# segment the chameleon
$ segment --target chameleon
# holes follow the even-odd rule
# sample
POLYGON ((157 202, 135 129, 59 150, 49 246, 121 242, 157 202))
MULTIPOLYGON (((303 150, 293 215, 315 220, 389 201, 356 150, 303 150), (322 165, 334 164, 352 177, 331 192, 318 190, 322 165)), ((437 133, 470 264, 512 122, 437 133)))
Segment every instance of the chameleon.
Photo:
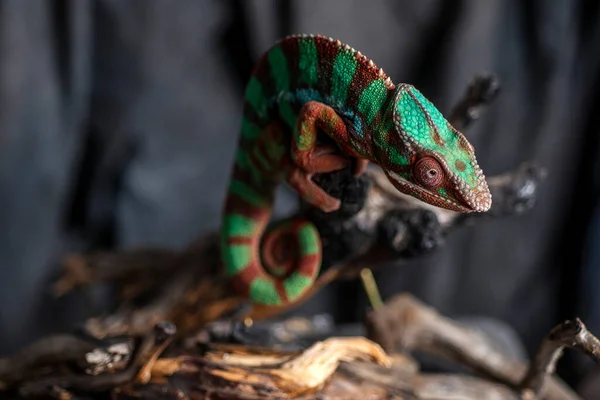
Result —
POLYGON ((303 34, 284 37, 271 46, 257 61, 245 89, 241 127, 233 168, 228 184, 220 230, 220 248, 224 271, 236 292, 256 304, 279 307, 296 302, 313 284, 321 267, 322 244, 316 227, 308 220, 289 218, 275 224, 270 224, 277 186, 287 183, 307 203, 325 212, 339 210, 340 200, 332 197, 312 180, 313 176, 351 167, 356 177, 363 173, 368 163, 377 164, 396 189, 428 204, 463 213, 487 211, 491 206, 491 195, 484 175, 476 160, 474 148, 464 136, 448 122, 438 109, 412 85, 404 83, 394 84, 382 69, 360 52, 338 40, 321 35, 303 34))

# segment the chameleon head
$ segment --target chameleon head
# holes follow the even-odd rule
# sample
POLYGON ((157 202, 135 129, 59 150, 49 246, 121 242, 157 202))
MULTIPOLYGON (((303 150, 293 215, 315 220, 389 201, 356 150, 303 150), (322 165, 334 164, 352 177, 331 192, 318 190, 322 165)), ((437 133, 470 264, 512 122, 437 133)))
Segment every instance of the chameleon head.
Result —
POLYGON ((486 212, 491 206, 491 195, 483 173, 477 163, 473 147, 462 134, 452 127, 436 107, 411 85, 401 84, 397 87, 387 115, 393 120, 389 123, 394 127, 381 133, 378 160, 392 184, 400 191, 432 205, 460 212, 486 212))

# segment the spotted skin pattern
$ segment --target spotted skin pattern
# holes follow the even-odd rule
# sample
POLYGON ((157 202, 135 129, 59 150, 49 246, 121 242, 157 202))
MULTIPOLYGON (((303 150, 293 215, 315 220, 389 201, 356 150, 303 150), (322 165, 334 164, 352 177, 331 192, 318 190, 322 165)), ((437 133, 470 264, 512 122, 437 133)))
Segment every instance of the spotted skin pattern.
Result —
POLYGON ((491 207, 491 196, 484 176, 476 161, 473 147, 416 88, 407 84, 394 85, 386 74, 364 55, 339 41, 319 35, 291 35, 274 44, 259 60, 247 85, 239 142, 224 209, 221 230, 221 250, 224 267, 236 291, 256 303, 269 306, 283 306, 297 300, 311 287, 319 272, 321 261, 321 243, 319 234, 314 225, 306 220, 289 219, 273 226, 268 226, 277 186, 286 182, 306 201, 327 213, 338 209, 341 203, 312 182, 313 175, 343 169, 353 160, 354 173, 360 176, 369 161, 379 165, 397 189, 429 204, 461 212, 485 212, 491 207))

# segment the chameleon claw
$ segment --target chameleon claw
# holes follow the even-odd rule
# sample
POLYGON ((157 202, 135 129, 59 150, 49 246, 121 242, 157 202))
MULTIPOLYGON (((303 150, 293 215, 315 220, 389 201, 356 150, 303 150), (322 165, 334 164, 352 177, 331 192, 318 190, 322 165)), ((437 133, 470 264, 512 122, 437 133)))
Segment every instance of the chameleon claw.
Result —
POLYGON ((308 173, 298 168, 294 168, 289 174, 286 181, 296 190, 305 201, 324 212, 329 212, 336 211, 341 205, 341 201, 330 195, 326 192, 311 179, 313 174, 308 173))
POLYGON ((339 154, 338 150, 334 146, 322 145, 314 148, 313 150, 300 152, 293 154, 294 163, 302 170, 309 174, 328 173, 344 169, 349 164, 349 159, 339 154))

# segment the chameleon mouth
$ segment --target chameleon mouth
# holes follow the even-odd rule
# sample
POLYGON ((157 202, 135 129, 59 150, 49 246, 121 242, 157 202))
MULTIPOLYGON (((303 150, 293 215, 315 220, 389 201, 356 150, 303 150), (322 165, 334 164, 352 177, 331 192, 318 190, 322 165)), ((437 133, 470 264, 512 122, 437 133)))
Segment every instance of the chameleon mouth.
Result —
POLYGON ((458 189, 457 191, 465 203, 475 212, 486 212, 491 208, 492 198, 490 191, 482 171, 476 166, 477 182, 475 188, 468 187, 464 181, 455 176, 451 179, 458 189))
POLYGON ((471 189, 467 190, 466 184, 453 176, 449 177, 457 189, 456 191, 462 202, 455 201, 423 188, 405 179, 392 171, 388 171, 386 174, 391 183, 399 190, 429 204, 442 208, 463 213, 478 212, 486 212, 491 206, 491 195, 487 186, 485 179, 482 174, 475 190, 471 189))

